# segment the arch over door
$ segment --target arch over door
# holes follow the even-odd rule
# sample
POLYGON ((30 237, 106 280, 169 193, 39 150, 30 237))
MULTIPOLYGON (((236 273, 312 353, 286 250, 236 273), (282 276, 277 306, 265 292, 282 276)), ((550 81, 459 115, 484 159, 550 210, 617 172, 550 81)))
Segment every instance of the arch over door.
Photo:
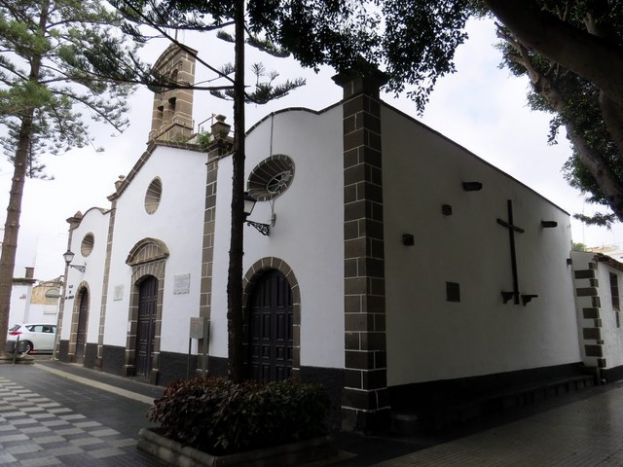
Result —
POLYGON ((155 329, 157 303, 158 281, 154 276, 148 276, 138 284, 138 312, 136 342, 136 374, 149 378, 152 365, 152 358, 155 329))
POLYGON ((88 311, 89 309, 89 294, 87 288, 82 288, 79 295, 79 304, 76 337, 75 360, 78 362, 83 362, 87 336, 88 311))
POLYGON ((285 379, 290 376, 292 369, 293 339, 293 316, 292 293, 290 286, 286 278, 279 270, 269 270, 263 274, 254 285, 249 297, 247 308, 249 312, 248 341, 248 356, 247 361, 250 378, 260 381, 273 381, 285 379))

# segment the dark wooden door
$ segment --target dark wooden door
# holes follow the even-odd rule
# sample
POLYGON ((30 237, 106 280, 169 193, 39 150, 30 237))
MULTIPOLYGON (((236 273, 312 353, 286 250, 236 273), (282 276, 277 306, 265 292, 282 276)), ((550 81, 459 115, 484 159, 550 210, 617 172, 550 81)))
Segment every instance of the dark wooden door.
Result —
POLYGON ((80 293, 79 297, 80 297, 78 317, 76 340, 75 360, 79 363, 83 361, 86 342, 87 334, 89 295, 87 289, 83 288, 80 293))
POLYGON ((150 276, 139 284, 139 297, 137 326, 136 345, 136 370, 137 374, 148 378, 151 370, 151 361, 155 328, 158 282, 155 277, 150 276))
POLYGON ((266 273, 260 278, 250 295, 249 306, 248 366, 251 378, 260 381, 273 381, 286 379, 290 376, 292 365, 292 325, 293 319, 291 290, 287 280, 279 271, 274 270, 266 273))

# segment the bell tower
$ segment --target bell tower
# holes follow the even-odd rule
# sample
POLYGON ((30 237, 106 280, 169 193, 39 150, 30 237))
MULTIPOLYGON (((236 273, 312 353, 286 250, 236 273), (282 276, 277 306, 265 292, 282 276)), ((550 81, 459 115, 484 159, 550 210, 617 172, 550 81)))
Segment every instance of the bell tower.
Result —
MULTIPOLYGON (((151 86, 154 96, 151 130, 149 134, 149 141, 159 140, 164 141, 185 142, 191 137, 193 130, 192 110, 193 102, 193 89, 171 88, 166 86, 151 86)), ((158 59, 152 68, 152 73, 158 78, 185 86, 194 84, 195 72, 195 62, 197 51, 190 48, 183 49, 172 43, 158 59)))

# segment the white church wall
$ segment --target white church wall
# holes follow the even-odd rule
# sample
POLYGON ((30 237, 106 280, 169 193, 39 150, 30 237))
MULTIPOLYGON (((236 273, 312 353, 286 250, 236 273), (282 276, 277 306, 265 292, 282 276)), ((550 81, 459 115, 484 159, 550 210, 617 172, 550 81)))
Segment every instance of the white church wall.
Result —
POLYGON ((32 289, 32 284, 17 284, 13 283, 11 290, 9 314, 9 327, 15 324, 29 322, 29 311, 32 289))
POLYGON ((604 356, 606 360, 606 368, 614 368, 623 365, 623 319, 620 315, 621 285, 623 285, 623 276, 622 271, 612 267, 605 262, 598 262, 597 275, 599 290, 601 308, 600 317, 602 321, 602 338, 604 342, 604 356), (619 295, 618 308, 615 308, 611 289, 610 274, 616 275, 619 295))
POLYGON ((128 327, 129 303, 130 294, 134 286, 131 282, 132 268, 126 264, 126 258, 136 243, 145 238, 154 238, 164 242, 170 253, 165 265, 163 312, 160 351, 187 352, 190 316, 198 316, 201 263, 200 246, 202 241, 203 209, 205 201, 206 154, 162 146, 158 146, 117 200, 113 247, 111 257, 104 345, 125 346, 128 327), (144 202, 147 188, 157 176, 162 181, 162 196, 157 210, 151 215, 146 212, 144 202), (174 293, 175 278, 185 279, 189 277, 188 292, 174 293))
POLYGON ((592 252, 572 251, 573 269, 577 272, 575 279, 577 312, 579 325, 588 334, 584 336, 583 357, 585 363, 590 366, 597 367, 601 357, 605 363, 602 368, 609 369, 623 366, 623 318, 621 314, 621 292, 623 284, 623 265, 602 255, 592 252), (615 275, 618 294, 618 300, 614 300, 610 275, 615 275), (587 355, 586 345, 593 353, 601 346, 602 357, 587 355), (590 313, 585 316, 585 309, 597 310, 598 318, 593 318, 590 313), (598 335, 592 334, 597 326, 599 320, 598 335), (600 300, 598 304, 593 304, 594 296, 600 300), (585 295, 591 292, 595 295, 585 295), (586 277, 587 274, 595 277, 586 277))
POLYGON ((61 339, 68 340, 70 336, 72 315, 75 300, 79 298, 79 286, 85 282, 88 286, 88 306, 87 343, 97 343, 98 330, 101 307, 102 288, 104 273, 108 227, 110 217, 109 213, 98 208, 92 208, 85 212, 80 223, 73 231, 70 249, 75 255, 71 264, 78 266, 85 265, 85 273, 73 268, 68 269, 63 318, 61 333, 61 339), (83 255, 81 246, 83 241, 88 234, 92 234, 94 239, 92 251, 87 255, 83 255))
POLYGON ((58 304, 54 305, 50 305, 38 304, 31 303, 28 310, 28 316, 23 320, 26 322, 38 323, 47 324, 52 324, 56 325, 57 323, 58 304))
POLYGON ((487 374, 578 362, 580 358, 570 270, 566 263, 571 244, 569 215, 527 188, 433 131, 386 106, 382 106, 382 122, 388 369, 388 384, 394 385, 487 374), (507 202, 510 198, 513 204, 514 223, 526 231, 515 235, 520 293, 539 295, 525 306, 502 302, 501 291, 513 290, 508 229, 498 225, 496 218, 507 220, 507 202), (460 284, 460 302, 446 301, 446 282, 460 284), (482 191, 463 191, 462 182, 479 181, 483 184, 482 191), (414 234, 415 246, 403 246, 401 239, 403 233, 414 234), (558 222, 557 228, 541 228, 541 220, 558 222), (452 205, 452 215, 444 216, 441 211, 443 204, 452 205))
MULTIPOLYGON (((595 318, 590 317, 584 318, 584 309, 590 309, 594 308, 592 303, 593 297, 589 296, 578 296, 576 292, 577 288, 586 288, 590 286, 590 278, 574 277, 574 293, 577 319, 579 331, 579 340, 583 345, 580 346, 582 360, 586 366, 595 368, 598 367, 598 356, 587 356, 586 351, 585 344, 594 345, 598 343, 591 339, 585 340, 582 331, 586 328, 590 329, 595 327, 595 318)), ((574 275, 579 271, 588 271, 592 269, 591 263, 594 257, 594 253, 576 251, 572 251, 570 256, 572 260, 574 275)), ((598 316, 601 317, 601 312, 598 316)))
MULTIPOLYGON (((291 186, 280 196, 274 200, 276 223, 267 238, 248 225, 244 227, 244 258, 243 269, 244 273, 258 260, 265 257, 276 257, 285 261, 292 269, 299 283, 301 299, 301 366, 344 368, 344 327, 343 298, 344 294, 343 245, 343 194, 342 111, 339 105, 319 115, 304 110, 289 110, 265 119, 247 135, 245 171, 246 178, 256 165, 271 155, 282 154, 289 156, 295 163, 295 174, 291 186)), ((227 305, 226 293, 229 241, 232 165, 231 157, 220 160, 218 171, 214 258, 214 272, 211 311, 211 355, 225 357, 227 353, 226 315, 227 305)), ((270 202, 258 202, 250 217, 253 221, 269 223, 271 215, 270 202)))

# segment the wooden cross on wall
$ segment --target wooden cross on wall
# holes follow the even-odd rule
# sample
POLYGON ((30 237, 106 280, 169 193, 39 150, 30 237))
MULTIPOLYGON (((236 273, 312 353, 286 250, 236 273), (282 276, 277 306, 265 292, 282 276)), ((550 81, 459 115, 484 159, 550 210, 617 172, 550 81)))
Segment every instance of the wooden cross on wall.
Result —
POLYGON ((508 221, 497 218, 497 223, 502 226, 508 229, 509 233, 510 252, 511 258, 511 264, 513 283, 513 291, 503 291, 501 292, 504 303, 506 303, 512 298, 515 304, 520 304, 520 299, 521 297, 521 302, 524 306, 534 298, 538 297, 538 295, 532 294, 521 294, 519 290, 519 285, 515 239, 515 233, 524 233, 524 230, 514 224, 513 217, 512 200, 507 200, 508 221))

